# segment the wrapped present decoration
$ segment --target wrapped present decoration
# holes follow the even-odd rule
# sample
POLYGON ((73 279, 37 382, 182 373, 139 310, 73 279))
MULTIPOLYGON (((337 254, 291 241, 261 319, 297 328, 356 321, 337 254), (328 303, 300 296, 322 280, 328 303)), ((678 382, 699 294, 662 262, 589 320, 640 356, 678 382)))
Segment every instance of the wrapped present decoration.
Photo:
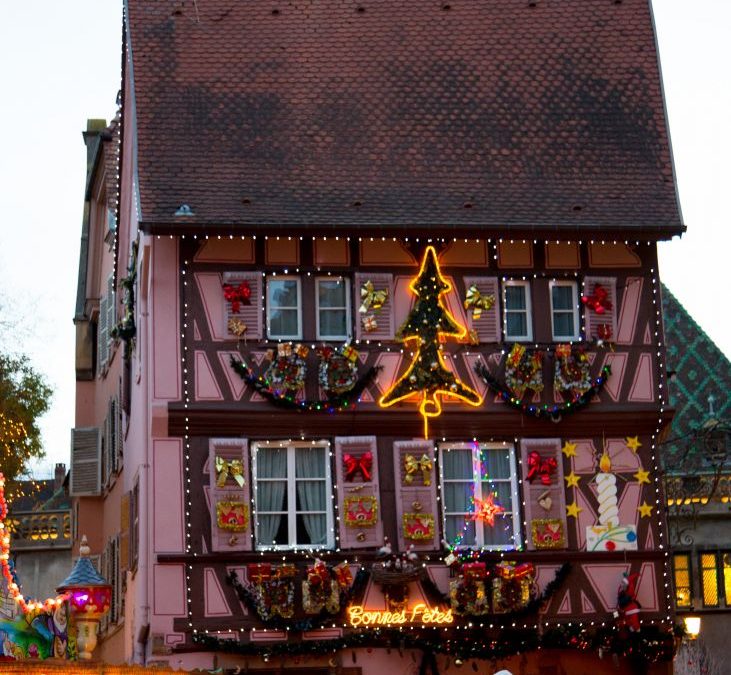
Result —
POLYGON ((378 505, 377 500, 375 496, 355 496, 351 497, 346 497, 344 501, 345 519, 345 523, 346 527, 362 527, 375 525, 377 521, 378 505))
POLYGON ((565 547, 565 540, 563 522, 559 519, 535 519, 531 521, 531 532, 533 545, 537 549, 560 549, 565 547))
POLYGON ((349 589, 353 582, 353 576, 350 567, 347 563, 343 562, 332 568, 332 570, 336 580, 341 590, 345 590, 349 589))
POLYGON ((373 314, 366 314, 361 317, 361 321, 363 328, 365 332, 372 332, 378 329, 378 325, 377 320, 373 314))
POLYGON ((342 355, 350 361, 354 363, 358 360, 359 353, 352 345, 348 344, 343 346, 341 350, 342 355))
POLYGON ((248 526, 248 506, 245 502, 231 501, 220 501, 216 504, 217 526, 222 529, 234 532, 242 532, 246 530, 248 526))
POLYGON ((462 565, 462 574, 465 579, 477 581, 485 578, 488 575, 486 563, 482 562, 475 562, 471 563, 466 563, 462 565))
POLYGON ((229 478, 233 479, 241 488, 245 485, 243 462, 239 459, 228 460, 217 455, 215 458, 216 484, 218 488, 223 488, 229 478))
POLYGON ((247 564, 247 577, 250 583, 256 584, 265 582, 270 580, 272 575, 272 567, 270 563, 247 564))
POLYGON ((275 569, 275 575, 277 579, 291 579, 296 577, 297 570, 295 564, 282 564, 275 569))
POLYGON ((403 523, 403 535, 406 540, 417 541, 431 540, 434 536, 434 518, 432 514, 412 513, 404 513, 402 517, 403 523))

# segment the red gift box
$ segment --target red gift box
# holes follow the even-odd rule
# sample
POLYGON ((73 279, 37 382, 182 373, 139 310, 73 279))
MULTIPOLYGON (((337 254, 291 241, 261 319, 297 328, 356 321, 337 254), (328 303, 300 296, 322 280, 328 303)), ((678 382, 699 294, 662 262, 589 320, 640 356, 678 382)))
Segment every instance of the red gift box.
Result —
POLYGON ((353 578, 350 566, 346 563, 341 563, 334 567, 333 570, 337 581, 340 588, 344 590, 349 588, 353 582, 353 578))
POLYGON ((247 564, 247 574, 248 578, 251 583, 261 583, 270 580, 271 576, 271 564, 267 563, 260 563, 256 564, 247 564))
POLYGON ((531 576, 535 573, 534 564, 525 562, 518 565, 514 568, 514 579, 521 579, 527 576, 531 576))
POLYGON ((465 563, 462 567, 462 572, 465 579, 474 580, 479 580, 484 579, 487 575, 486 563, 482 562, 474 562, 472 563, 465 563))

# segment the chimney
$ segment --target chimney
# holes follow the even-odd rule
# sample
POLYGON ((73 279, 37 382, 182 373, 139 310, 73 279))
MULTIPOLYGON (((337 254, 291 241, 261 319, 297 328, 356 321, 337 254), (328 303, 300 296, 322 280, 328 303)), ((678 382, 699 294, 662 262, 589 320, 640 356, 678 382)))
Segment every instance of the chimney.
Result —
POLYGON ((54 478, 54 493, 59 491, 62 487, 65 479, 66 473, 66 468, 65 463, 58 463, 55 465, 54 478))

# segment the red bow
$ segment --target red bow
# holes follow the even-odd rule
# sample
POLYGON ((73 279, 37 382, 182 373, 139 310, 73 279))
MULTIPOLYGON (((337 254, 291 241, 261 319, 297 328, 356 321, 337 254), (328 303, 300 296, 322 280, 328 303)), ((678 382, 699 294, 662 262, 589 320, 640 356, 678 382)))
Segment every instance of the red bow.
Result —
POLYGON ((607 290, 597 283, 594 287, 594 291, 592 295, 588 296, 582 296, 581 299, 582 303, 593 309, 598 314, 603 314, 607 311, 612 309, 612 303, 608 299, 608 294, 607 290))
POLYGON ((321 561, 317 561, 314 565, 307 568, 307 581, 312 586, 324 586, 331 581, 331 577, 330 572, 326 565, 321 561))
POLYGON ((250 305, 251 291, 249 283, 243 280, 237 287, 231 284, 224 284, 223 288, 225 299, 231 303, 231 308, 233 313, 238 313, 240 310, 241 304, 250 305))
POLYGON ((367 482, 371 480, 371 471, 373 460, 372 452, 368 451, 358 456, 347 454, 343 455, 343 461, 345 469, 345 480, 349 482, 353 481, 357 473, 360 472, 363 478, 363 480, 367 482))
POLYGON ((599 324, 597 327, 597 336, 602 340, 610 340, 612 337, 612 327, 607 324, 599 324))
POLYGON ((544 458, 536 451, 530 451, 528 458, 528 466, 529 470, 527 476, 527 480, 532 483, 536 477, 540 477, 541 481, 544 485, 551 485, 551 476, 555 471, 557 467, 557 461, 554 457, 544 458))

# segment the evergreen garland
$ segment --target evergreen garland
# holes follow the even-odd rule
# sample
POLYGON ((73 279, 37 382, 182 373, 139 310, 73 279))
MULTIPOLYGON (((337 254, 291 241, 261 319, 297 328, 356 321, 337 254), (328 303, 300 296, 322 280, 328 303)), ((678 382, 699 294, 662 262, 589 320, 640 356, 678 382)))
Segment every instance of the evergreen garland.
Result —
POLYGON ((275 391, 270 384, 264 377, 254 375, 250 368, 244 361, 231 356, 230 363, 233 370, 250 386, 259 394, 275 405, 286 409, 313 412, 340 412, 354 408, 364 390, 381 368, 371 367, 361 376, 349 391, 323 400, 297 400, 293 392, 285 393, 275 391))
POLYGON ((559 422, 562 416, 577 411, 590 403, 594 396, 601 392, 611 372, 609 364, 603 367, 600 375, 592 380, 592 386, 582 394, 574 396, 571 400, 560 404, 532 404, 515 397, 505 385, 501 384, 495 376, 490 373, 484 363, 479 362, 474 367, 475 371, 490 388, 499 395, 509 405, 530 417, 549 419, 555 422, 559 422))

